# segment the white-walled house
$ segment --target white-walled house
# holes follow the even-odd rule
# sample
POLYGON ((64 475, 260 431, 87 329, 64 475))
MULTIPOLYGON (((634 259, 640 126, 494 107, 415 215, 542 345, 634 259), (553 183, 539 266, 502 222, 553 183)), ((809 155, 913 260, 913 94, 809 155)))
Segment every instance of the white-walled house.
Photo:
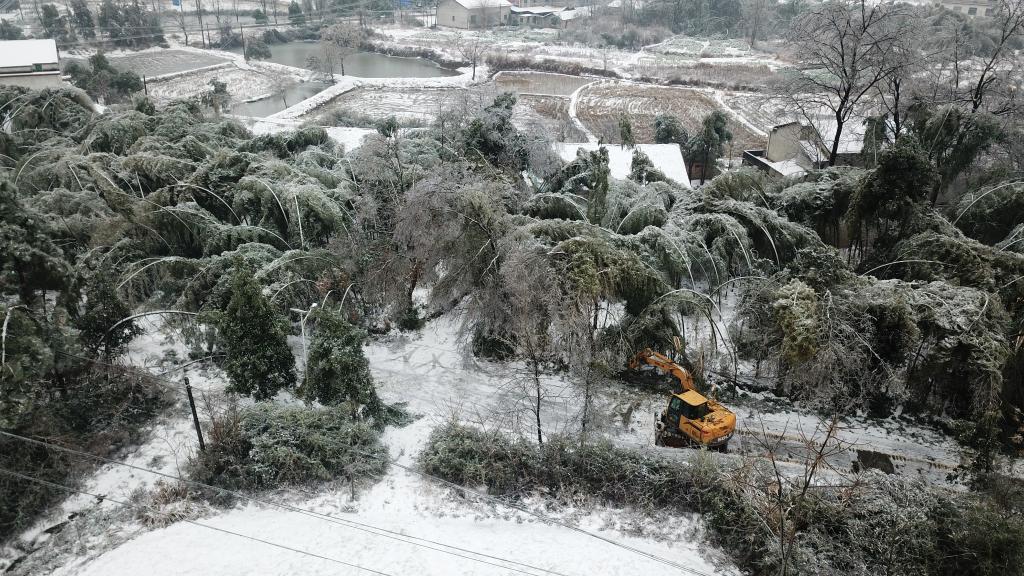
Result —
POLYGON ((512 5, 506 0, 441 0, 437 6, 436 17, 436 25, 441 26, 464 29, 477 29, 509 24, 510 9, 512 5))
POLYGON ((58 50, 54 39, 34 39, 30 40, 22 40, 0 41, 0 85, 15 85, 35 89, 62 86, 63 82, 61 76, 58 50))

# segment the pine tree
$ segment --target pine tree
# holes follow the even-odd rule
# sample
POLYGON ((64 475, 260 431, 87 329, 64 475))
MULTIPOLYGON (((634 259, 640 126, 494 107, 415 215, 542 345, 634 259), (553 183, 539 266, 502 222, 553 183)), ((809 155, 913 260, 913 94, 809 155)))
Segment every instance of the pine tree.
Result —
POLYGON ((119 296, 112 281, 114 273, 107 265, 97 270, 90 279, 86 291, 85 311, 77 322, 80 333, 80 339, 84 347, 94 355, 100 352, 108 359, 124 350, 128 343, 142 331, 131 321, 116 325, 131 314, 131 309, 119 296))
POLYGON ((90 40, 96 38, 94 17, 85 0, 72 0, 70 4, 72 12, 72 21, 76 29, 83 39, 90 40))
POLYGON ((362 350, 365 333, 346 321, 339 313, 324 309, 317 314, 317 330, 310 349, 304 381, 300 391, 301 395, 309 401, 317 401, 326 405, 350 404, 354 418, 362 411, 368 416, 380 417, 384 407, 377 395, 368 362, 362 350))
POLYGON ((217 315, 217 327, 220 335, 222 348, 226 357, 223 366, 231 381, 232 391, 251 396, 258 401, 272 398, 282 389, 293 387, 295 383, 294 358, 286 340, 286 323, 274 309, 268 299, 264 296, 251 271, 241 266, 236 266, 231 285, 229 300, 225 310, 217 315))

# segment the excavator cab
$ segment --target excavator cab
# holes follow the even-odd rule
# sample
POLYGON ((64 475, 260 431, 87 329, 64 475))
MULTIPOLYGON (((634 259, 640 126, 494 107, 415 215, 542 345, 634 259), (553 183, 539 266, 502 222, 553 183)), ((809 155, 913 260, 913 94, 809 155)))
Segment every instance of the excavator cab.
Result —
POLYGON ((680 386, 680 391, 671 395, 667 408, 661 412, 656 421, 656 444, 660 446, 669 446, 678 447, 700 445, 724 451, 735 430, 736 415, 714 399, 709 399, 695 389, 692 378, 688 372, 665 355, 646 349, 635 356, 630 363, 631 368, 636 369, 645 364, 652 366, 676 379, 680 386))

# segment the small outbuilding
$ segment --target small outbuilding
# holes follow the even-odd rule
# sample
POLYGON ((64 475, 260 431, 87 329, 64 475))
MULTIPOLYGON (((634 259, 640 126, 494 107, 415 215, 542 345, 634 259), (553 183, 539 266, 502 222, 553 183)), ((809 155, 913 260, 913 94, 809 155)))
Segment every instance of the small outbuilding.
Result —
POLYGON ((61 86, 62 82, 56 41, 52 39, 33 39, 29 40, 20 40, 0 41, 0 85, 14 85, 37 89, 61 86))
POLYGON ((505 25, 509 24, 512 4, 506 0, 440 0, 436 13, 436 22, 438 26, 465 29, 479 29, 505 25))

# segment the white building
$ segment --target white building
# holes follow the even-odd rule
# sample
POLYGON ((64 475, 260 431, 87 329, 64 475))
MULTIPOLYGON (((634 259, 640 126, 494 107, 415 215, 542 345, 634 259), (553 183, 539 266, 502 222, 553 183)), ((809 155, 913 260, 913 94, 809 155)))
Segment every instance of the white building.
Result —
POLYGON ((997 10, 998 4, 996 0, 932 0, 933 3, 943 6, 955 12, 961 13, 971 17, 982 16, 994 16, 997 10))
POLYGON ((35 89, 62 86, 59 62, 59 56, 55 40, 51 39, 37 39, 35 40, 22 40, 0 41, 0 84, 22 86, 35 89))
POLYGON ((626 147, 610 144, 586 143, 565 143, 558 142, 551 144, 554 151, 564 162, 570 162, 576 159, 577 151, 581 149, 590 152, 595 151, 602 146, 607 149, 609 157, 609 171, 612 178, 624 180, 630 176, 634 149, 638 150, 647 155, 654 167, 676 183, 685 188, 690 188, 690 180, 688 176, 685 163, 678 145, 674 144, 639 144, 634 147, 626 147))
POLYGON ((436 22, 438 26, 443 26, 464 29, 477 29, 509 24, 511 4, 506 0, 440 0, 436 12, 436 22))

